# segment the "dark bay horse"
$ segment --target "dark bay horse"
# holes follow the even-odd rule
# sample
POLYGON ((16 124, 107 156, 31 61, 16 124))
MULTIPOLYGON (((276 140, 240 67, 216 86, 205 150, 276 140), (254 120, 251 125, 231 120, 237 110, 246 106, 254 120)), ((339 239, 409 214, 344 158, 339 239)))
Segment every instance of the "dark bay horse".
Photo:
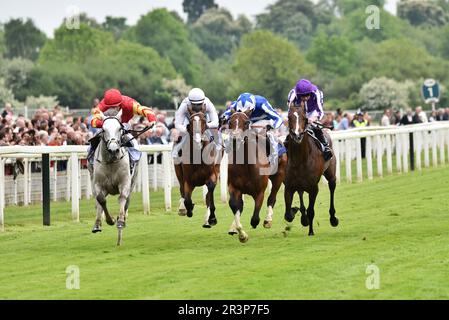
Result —
MULTIPOLYGON (((337 227, 339 222, 335 215, 334 200, 334 194, 336 186, 336 161, 335 156, 328 161, 325 162, 321 151, 312 137, 307 132, 307 120, 305 112, 304 101, 301 106, 290 106, 288 117, 289 130, 289 134, 286 141, 288 158, 288 163, 286 171, 285 188, 284 195, 286 208, 285 219, 289 223, 293 222, 296 212, 301 211, 301 224, 304 226, 309 226, 309 236, 314 235, 313 226, 313 221, 315 213, 314 206, 319 190, 318 184, 323 173, 327 180, 330 192, 330 222, 333 227, 337 227), (292 208, 292 203, 295 192, 298 192, 300 199, 300 208, 292 208), (303 196, 304 191, 309 194, 309 204, 307 211, 304 205, 303 196)), ((324 133, 332 149, 332 143, 328 134, 324 133)))
POLYGON ((264 228, 271 228, 272 224, 273 209, 276 202, 276 196, 285 176, 285 170, 287 163, 286 153, 279 158, 278 168, 276 172, 270 175, 270 167, 266 153, 267 151, 267 138, 253 130, 250 130, 250 122, 249 117, 246 113, 240 112, 234 112, 229 119, 229 129, 232 146, 232 157, 228 167, 228 187, 230 195, 229 205, 234 215, 234 220, 228 233, 233 235, 238 233, 240 242, 244 243, 248 241, 248 235, 243 229, 240 219, 243 209, 243 203, 242 194, 248 194, 255 200, 255 207, 251 221, 251 225, 254 229, 259 225, 260 221, 259 213, 263 204, 264 194, 270 178, 272 184, 272 188, 267 202, 268 208, 268 213, 264 223, 264 228))
POLYGON ((206 201, 207 209, 204 221, 203 228, 210 228, 218 223, 215 215, 214 192, 219 175, 219 171, 220 167, 218 158, 221 158, 214 146, 209 140, 205 138, 206 124, 205 108, 196 112, 190 106, 189 113, 188 140, 182 150, 182 164, 175 164, 175 171, 180 185, 181 203, 179 215, 187 215, 189 218, 193 216, 194 205, 192 201, 192 193, 195 188, 206 185, 208 190, 206 197, 206 201))

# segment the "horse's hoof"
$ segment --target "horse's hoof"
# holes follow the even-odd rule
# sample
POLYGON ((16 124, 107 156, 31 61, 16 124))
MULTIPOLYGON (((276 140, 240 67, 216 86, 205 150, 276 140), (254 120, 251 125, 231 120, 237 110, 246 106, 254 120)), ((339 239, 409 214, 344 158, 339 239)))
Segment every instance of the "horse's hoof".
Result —
POLYGON ((309 226, 309 221, 307 216, 306 215, 302 215, 301 218, 301 223, 303 227, 305 227, 309 226))
POLYGON ((331 217, 330 219, 330 223, 332 227, 337 227, 339 225, 339 221, 338 218, 335 217, 331 217))
POLYGON ((187 210, 185 209, 181 209, 178 211, 178 215, 181 216, 186 216, 187 214, 187 210))
POLYGON ((309 232, 308 236, 312 237, 312 236, 316 235, 312 232, 309 232))
POLYGON ((123 229, 127 226, 126 225, 125 221, 118 221, 117 224, 117 228, 119 229, 123 229))
POLYGON ((193 212, 189 212, 191 213, 187 212, 187 217, 192 218, 193 216, 193 212))
POLYGON ((270 229, 272 226, 272 221, 269 221, 265 220, 263 226, 265 227, 263 228, 270 229))
POLYGON ((290 215, 292 214, 286 213, 284 217, 284 218, 288 223, 292 223, 294 219, 294 216, 290 215))
POLYGON ((109 226, 114 226, 115 224, 115 220, 111 219, 113 220, 108 220, 106 221, 109 226))
POLYGON ((228 234, 232 236, 238 234, 238 232, 234 230, 230 230, 229 232, 228 230, 228 234))
POLYGON ((205 224, 204 223, 203 228, 208 229, 210 229, 212 226, 209 224, 205 224))
POLYGON ((256 229, 258 226, 260 222, 260 219, 254 220, 252 219, 251 221, 251 225, 253 229, 256 229))
POLYGON ((212 219, 211 219, 208 221, 210 225, 210 226, 214 226, 217 225, 217 220, 218 219, 214 218, 212 219))
POLYGON ((95 233, 93 234, 97 233, 102 232, 102 230, 99 226, 95 226, 92 230, 92 233, 95 233))
POLYGON ((287 232, 291 231, 292 227, 291 225, 287 225, 285 228, 286 233, 287 232))
POLYGON ((247 235, 241 235, 239 236, 239 240, 241 243, 245 243, 248 242, 249 238, 249 236, 247 235))

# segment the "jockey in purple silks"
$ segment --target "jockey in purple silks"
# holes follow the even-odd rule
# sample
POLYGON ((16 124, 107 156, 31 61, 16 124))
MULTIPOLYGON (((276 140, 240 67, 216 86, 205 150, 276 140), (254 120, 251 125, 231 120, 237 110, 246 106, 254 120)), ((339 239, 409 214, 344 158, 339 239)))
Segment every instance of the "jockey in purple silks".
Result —
POLYGON ((321 128, 314 123, 320 120, 324 117, 323 104, 324 103, 323 92, 315 85, 308 80, 302 79, 297 82, 295 87, 290 92, 288 96, 288 107, 293 106, 300 106, 303 100, 305 106, 306 116, 308 119, 309 126, 312 130, 316 138, 318 139, 322 146, 322 150, 325 161, 331 159, 333 155, 326 138, 323 133, 321 128))

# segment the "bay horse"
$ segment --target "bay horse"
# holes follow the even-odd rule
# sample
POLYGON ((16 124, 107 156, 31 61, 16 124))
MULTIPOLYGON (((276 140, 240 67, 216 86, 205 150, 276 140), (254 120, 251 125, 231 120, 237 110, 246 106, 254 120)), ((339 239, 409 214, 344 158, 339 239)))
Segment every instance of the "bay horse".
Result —
POLYGON ((126 225, 126 218, 130 201, 131 193, 136 182, 137 173, 138 169, 137 164, 132 174, 130 171, 130 161, 127 149, 124 146, 123 142, 126 131, 121 121, 122 110, 115 116, 107 116, 101 114, 103 121, 102 131, 100 134, 101 140, 95 152, 93 165, 88 166, 91 177, 93 193, 96 200, 96 206, 97 214, 95 224, 92 230, 93 233, 101 232, 102 214, 104 212, 107 224, 113 226, 115 223, 108 210, 106 203, 106 197, 109 195, 119 195, 120 212, 117 221, 118 238, 117 243, 119 247, 122 243, 122 232, 126 225))
MULTIPOLYGON (((336 187, 336 161, 335 156, 326 162, 319 147, 307 131, 308 120, 306 116, 304 102, 299 106, 290 106, 288 116, 289 133, 286 140, 286 144, 288 157, 288 163, 286 171, 284 198, 285 202, 285 220, 289 223, 293 222, 296 212, 301 211, 301 223, 304 227, 309 226, 309 236, 314 236, 313 225, 313 221, 315 214, 314 206, 319 190, 318 184, 323 174, 327 178, 330 195, 330 222, 333 227, 337 227, 339 223, 338 219, 335 215, 334 198, 334 194, 336 187), (300 208, 292 208, 292 203, 295 192, 299 193, 300 203, 300 208), (309 205, 306 211, 303 199, 304 192, 309 193, 309 205)), ((330 145, 332 149, 332 142, 328 133, 323 132, 330 145)), ((290 229, 289 225, 286 229, 290 229)))
POLYGON ((244 243, 248 241, 249 237, 243 229, 240 219, 243 209, 243 203, 242 194, 250 195, 255 200, 255 205, 251 221, 251 225, 255 230, 261 221, 259 215, 264 199, 264 194, 270 178, 272 184, 272 188, 267 202, 268 210, 264 223, 264 228, 271 228, 273 216, 273 209, 275 205, 277 194, 285 176, 285 170, 287 163, 287 157, 284 153, 279 159, 277 171, 271 174, 267 154, 267 140, 266 136, 251 129, 250 120, 248 113, 233 111, 229 121, 229 128, 231 143, 233 144, 231 161, 228 166, 228 188, 230 195, 229 205, 234 215, 234 219, 228 234, 233 235, 238 233, 240 242, 244 243))
POLYGON ((179 215, 191 218, 193 215, 194 204, 192 201, 192 194, 195 188, 206 185, 208 191, 206 197, 206 202, 207 210, 204 219, 203 228, 210 228, 218 223, 215 215, 214 192, 219 176, 220 165, 217 159, 221 158, 212 142, 205 138, 205 132, 207 128, 207 124, 204 105, 201 110, 193 110, 192 106, 188 108, 189 115, 188 136, 188 140, 182 149, 182 163, 175 165, 175 172, 180 185, 181 202, 179 210, 179 215))

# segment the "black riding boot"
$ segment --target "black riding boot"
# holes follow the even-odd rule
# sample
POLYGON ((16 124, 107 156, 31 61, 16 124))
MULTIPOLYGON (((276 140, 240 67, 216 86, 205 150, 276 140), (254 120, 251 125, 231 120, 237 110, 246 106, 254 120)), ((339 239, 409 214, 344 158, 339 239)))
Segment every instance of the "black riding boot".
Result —
POLYGON ((322 145, 322 149, 324 160, 326 161, 330 160, 333 156, 333 154, 331 149, 329 146, 328 142, 323 133, 321 129, 317 127, 314 127, 314 133, 316 137, 320 142, 322 145))

